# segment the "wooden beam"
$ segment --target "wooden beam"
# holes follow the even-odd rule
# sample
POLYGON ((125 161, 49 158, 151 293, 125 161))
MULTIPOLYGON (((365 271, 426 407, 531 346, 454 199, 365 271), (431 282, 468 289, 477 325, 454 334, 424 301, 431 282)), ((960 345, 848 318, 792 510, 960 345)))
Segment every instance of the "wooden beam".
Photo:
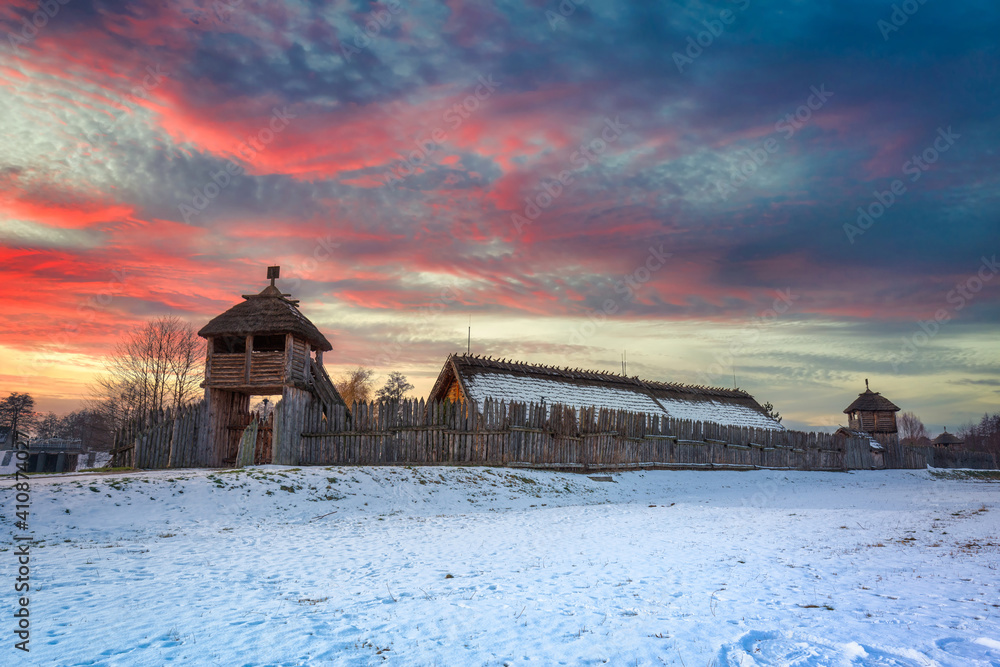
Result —
POLYGON ((252 347, 253 335, 248 335, 245 340, 245 359, 244 380, 246 384, 250 384, 251 371, 252 347))
POLYGON ((303 379, 305 382, 309 382, 310 375, 311 359, 311 345, 308 341, 305 344, 305 355, 304 374, 303 379))
POLYGON ((204 371, 204 383, 207 387, 211 380, 211 369, 213 357, 214 345, 214 337, 208 337, 206 347, 206 361, 204 371))

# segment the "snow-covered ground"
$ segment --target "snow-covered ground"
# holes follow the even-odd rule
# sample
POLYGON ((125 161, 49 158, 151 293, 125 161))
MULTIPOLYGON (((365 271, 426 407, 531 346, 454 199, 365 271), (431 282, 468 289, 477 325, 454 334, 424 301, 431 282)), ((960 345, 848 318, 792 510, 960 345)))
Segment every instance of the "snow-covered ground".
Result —
MULTIPOLYGON (((571 474, 484 468, 287 468, 270 466, 243 471, 175 471, 32 478, 32 528, 43 543, 32 550, 31 654, 13 651, 11 614, 6 614, 4 664, 75 665, 515 665, 1000 665, 1000 484, 937 477, 929 471, 825 472, 629 472, 609 482, 571 474)), ((13 498, 6 493, 2 519, 5 535, 12 534, 13 498)), ((12 555, 3 554, 3 573, 13 579, 12 555)))

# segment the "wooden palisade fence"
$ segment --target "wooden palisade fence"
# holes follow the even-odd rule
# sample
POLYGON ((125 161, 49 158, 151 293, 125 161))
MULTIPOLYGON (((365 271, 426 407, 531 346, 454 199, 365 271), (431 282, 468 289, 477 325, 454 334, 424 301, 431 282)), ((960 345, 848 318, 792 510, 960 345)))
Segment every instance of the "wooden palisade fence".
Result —
MULTIPOLYGON (((480 407, 461 403, 426 403, 422 400, 356 404, 353 409, 325 406, 304 391, 278 403, 274 413, 272 463, 290 465, 377 465, 381 464, 518 466, 579 470, 646 468, 778 468, 812 470, 837 470, 888 467, 924 468, 928 462, 926 451, 889 443, 877 462, 866 438, 847 438, 833 434, 757 429, 603 409, 488 401, 480 407)), ((148 468, 217 466, 227 454, 210 451, 203 430, 208 420, 204 402, 153 416, 142 429, 133 423, 117 434, 114 464, 148 468)), ((237 426, 251 424, 246 418, 237 426)))
POLYGON ((200 431, 206 420, 206 406, 202 400, 191 405, 172 410, 154 411, 142 419, 131 420, 115 434, 111 460, 108 465, 113 467, 162 468, 203 467, 210 459, 205 452, 198 451, 199 444, 202 440, 200 431))
POLYGON ((570 469, 619 469, 639 467, 763 467, 825 470, 844 469, 844 441, 831 435, 734 427, 619 411, 487 401, 479 411, 469 404, 451 403, 425 405, 422 400, 390 404, 365 404, 356 406, 348 416, 342 408, 325 417, 315 408, 305 412, 297 457, 283 461, 290 464, 318 465, 341 464, 469 464, 570 469))

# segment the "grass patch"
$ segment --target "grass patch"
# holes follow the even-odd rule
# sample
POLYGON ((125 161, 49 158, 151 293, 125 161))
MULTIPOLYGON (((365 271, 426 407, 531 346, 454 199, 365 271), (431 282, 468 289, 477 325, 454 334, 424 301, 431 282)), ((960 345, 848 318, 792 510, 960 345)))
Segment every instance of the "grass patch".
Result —
POLYGON ((938 479, 957 480, 965 480, 995 482, 1000 481, 1000 470, 966 470, 935 470, 931 471, 931 475, 938 479))

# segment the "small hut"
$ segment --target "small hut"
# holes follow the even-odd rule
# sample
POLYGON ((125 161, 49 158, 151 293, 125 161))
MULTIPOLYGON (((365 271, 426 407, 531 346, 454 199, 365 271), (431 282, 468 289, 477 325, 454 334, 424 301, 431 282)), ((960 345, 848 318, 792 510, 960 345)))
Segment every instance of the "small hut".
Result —
POLYGON ((884 442, 882 437, 894 438, 898 432, 897 423, 895 413, 901 409, 877 392, 871 392, 866 378, 866 390, 857 397, 843 412, 848 415, 850 430, 865 432, 879 442, 884 442))
MULTIPOLYGON (((268 267, 269 285, 257 294, 243 295, 243 301, 211 320, 197 334, 207 340, 207 354, 204 387, 209 412, 206 433, 216 465, 234 462, 242 431, 250 421, 249 404, 251 396, 281 395, 283 403, 300 402, 314 396, 326 407, 344 404, 323 366, 323 353, 332 349, 332 345, 300 311, 298 302, 277 288, 275 281, 279 276, 280 267, 268 267)), ((271 442, 259 444, 255 463, 271 463, 271 442)))
POLYGON ((946 426, 943 433, 942 433, 932 440, 932 444, 934 447, 952 450, 961 448, 964 443, 962 440, 953 434, 947 432, 946 426))

